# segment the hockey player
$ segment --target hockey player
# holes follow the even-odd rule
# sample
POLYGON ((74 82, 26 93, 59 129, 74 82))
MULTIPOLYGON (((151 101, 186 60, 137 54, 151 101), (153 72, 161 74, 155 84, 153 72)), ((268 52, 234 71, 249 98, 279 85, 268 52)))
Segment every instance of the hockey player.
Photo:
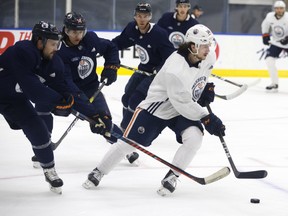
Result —
MULTIPOLYGON (((135 45, 137 51, 140 59, 140 63, 137 69, 151 73, 151 76, 149 76, 135 72, 130 78, 125 87, 125 91, 122 97, 123 111, 123 117, 120 125, 123 131, 124 131, 133 115, 134 111, 141 101, 145 99, 149 87, 155 75, 154 75, 161 67, 170 54, 174 51, 174 47, 170 42, 168 38, 167 32, 156 24, 150 23, 152 16, 152 12, 151 5, 147 3, 138 3, 134 11, 134 21, 128 23, 120 35, 116 37, 112 40, 117 46, 119 50, 122 50, 135 45)), ((88 180, 83 185, 83 187, 89 188, 97 185, 97 172, 94 177, 93 172, 88 176, 88 180)))
MULTIPOLYGON (((97 60, 97 55, 103 56, 105 60, 104 68, 101 74, 100 82, 103 82, 107 78, 106 85, 109 85, 117 80, 117 71, 119 67, 119 53, 117 47, 109 40, 103 38, 99 38, 95 32, 87 32, 86 21, 80 13, 74 12, 70 12, 65 15, 62 33, 63 37, 59 49, 57 53, 63 61, 65 66, 65 74, 70 86, 72 86, 74 92, 79 92, 80 90, 85 94, 79 95, 83 102, 87 101, 97 91, 99 84, 98 75, 96 74, 97 60)), ((103 94, 100 92, 92 103, 100 118, 112 120, 111 114, 103 94)), ((45 119, 49 129, 52 133, 53 125, 53 118, 50 112, 44 112, 38 107, 38 114, 40 115, 45 119)), ((127 156, 127 158, 131 164, 140 156, 136 152, 127 156)), ((113 144, 117 140, 114 136, 108 137, 103 134, 107 141, 113 144)), ((76 95, 75 100, 75 106, 82 103, 76 95)), ((99 133, 98 128, 91 127, 92 131, 99 133)), ((38 159, 34 157, 32 159, 35 163, 38 159)))
POLYGON ((63 182, 58 176, 56 172, 53 152, 51 145, 50 135, 45 124, 38 115, 30 101, 44 105, 54 112, 55 115, 65 116, 69 115, 72 106, 74 102, 73 96, 67 93, 65 83, 62 82, 64 66, 60 58, 55 54, 58 46, 60 33, 54 25, 42 21, 35 25, 32 31, 32 41, 25 40, 17 42, 14 46, 9 47, 0 57, 0 112, 5 118, 12 129, 21 129, 31 143, 33 151, 39 160, 44 172, 45 178, 51 187, 51 190, 60 193, 63 182), (53 87, 59 89, 57 92, 43 84, 45 80, 53 87))
MULTIPOLYGON (((217 136, 224 135, 225 127, 220 119, 212 113, 210 115, 204 107, 215 100, 214 84, 207 82, 216 59, 216 55, 214 51, 210 50, 210 46, 214 39, 213 34, 205 25, 197 24, 189 29, 185 36, 185 43, 180 46, 177 51, 170 55, 150 86, 146 99, 140 103, 133 116, 123 136, 144 146, 148 147, 158 136, 164 128, 168 127, 175 132, 177 140, 181 144, 174 157, 172 164, 184 170, 186 169, 192 160, 202 143, 203 135, 203 124, 205 128, 209 133, 217 136)), ((96 187, 104 175, 107 175, 126 153, 133 151, 133 147, 121 141, 110 148, 96 168, 89 175, 83 186, 87 186, 86 181, 92 181, 96 187)), ((177 180, 180 174, 170 169, 169 171, 161 182, 162 185, 157 192, 163 196, 171 193, 175 190, 177 180)))
POLYGON ((189 28, 199 23, 196 19, 192 18, 190 14, 189 15, 189 10, 191 6, 189 0, 176 0, 176 6, 175 11, 177 12, 168 12, 164 13, 160 19, 158 20, 157 24, 163 28, 168 32, 169 38, 169 39, 176 49, 184 42, 184 38, 185 34, 189 28))
POLYGON ((276 59, 279 58, 280 54, 283 50, 286 52, 288 51, 288 25, 287 27, 288 19, 288 13, 284 10, 286 10, 286 4, 282 1, 276 1, 273 6, 275 11, 268 13, 263 21, 261 26, 262 30, 262 36, 264 45, 268 45, 269 46, 265 60, 270 76, 271 81, 271 85, 267 86, 266 90, 270 92, 278 92, 279 83, 278 72, 276 66, 276 59), (272 38, 269 37, 271 33, 272 38))

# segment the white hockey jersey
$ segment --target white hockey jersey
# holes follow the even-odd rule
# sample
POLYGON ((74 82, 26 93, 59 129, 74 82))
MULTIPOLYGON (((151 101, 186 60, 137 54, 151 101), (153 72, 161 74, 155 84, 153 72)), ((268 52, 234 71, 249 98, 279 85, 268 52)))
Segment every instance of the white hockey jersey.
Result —
POLYGON ((197 102, 207 82, 216 59, 216 55, 214 51, 210 51, 206 59, 200 62, 197 67, 191 67, 184 57, 175 51, 167 60, 150 85, 146 99, 140 103, 139 107, 146 110, 150 113, 162 119, 170 119, 179 115, 181 115, 190 120, 199 120, 210 113, 205 108, 200 106, 197 102))
POLYGON ((287 36, 288 36, 288 12, 285 12, 283 16, 279 19, 276 19, 275 14, 275 12, 269 12, 266 16, 261 25, 262 33, 262 34, 269 33, 272 35, 271 40, 270 38, 270 43, 278 47, 284 48, 288 48, 288 44, 286 45, 282 45, 279 41, 287 36))

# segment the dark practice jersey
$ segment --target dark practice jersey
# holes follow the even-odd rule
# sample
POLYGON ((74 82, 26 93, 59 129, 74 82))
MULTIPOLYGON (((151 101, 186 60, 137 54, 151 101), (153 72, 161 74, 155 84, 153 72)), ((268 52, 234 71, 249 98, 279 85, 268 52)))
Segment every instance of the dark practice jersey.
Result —
POLYGON ((105 65, 119 65, 119 55, 117 47, 110 41, 106 39, 98 37, 96 33, 92 32, 87 32, 86 34, 79 44, 79 45, 69 47, 63 40, 58 52, 61 57, 65 65, 66 70, 66 74, 81 90, 85 92, 90 89, 97 89, 99 84, 98 77, 96 73, 97 61, 97 55, 103 56, 105 60, 105 65))
POLYGON ((168 39, 168 35, 166 31, 157 25, 150 23, 150 29, 144 35, 140 32, 135 21, 132 21, 127 25, 120 35, 116 37, 112 40, 117 46, 119 50, 122 50, 134 45, 135 45, 136 50, 140 59, 140 64, 138 65, 138 69, 152 73, 154 69, 159 70, 166 60, 174 50, 173 46, 168 39))
POLYGON ((169 36, 169 40, 171 41, 175 48, 178 48, 180 44, 182 44, 184 42, 184 38, 186 33, 189 28, 199 23, 198 22, 198 21, 194 19, 189 15, 187 16, 186 20, 182 21, 178 21, 176 18, 176 12, 166 12, 168 13, 164 13, 160 19, 159 19, 157 24, 163 28, 167 31, 169 36))
POLYGON ((35 103, 46 104, 52 108, 62 97, 61 93, 67 92, 69 90, 64 79, 64 65, 60 57, 55 54, 51 60, 42 59, 41 53, 31 41, 25 40, 17 42, 14 46, 9 47, 0 57, 0 103, 7 103, 16 102, 20 100, 30 100, 35 103))

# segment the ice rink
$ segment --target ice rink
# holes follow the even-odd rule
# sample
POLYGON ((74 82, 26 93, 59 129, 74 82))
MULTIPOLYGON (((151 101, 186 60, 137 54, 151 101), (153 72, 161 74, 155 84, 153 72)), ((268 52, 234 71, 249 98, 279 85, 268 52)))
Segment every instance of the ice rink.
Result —
MULTIPOLYGON (((227 78, 236 82, 251 84, 248 90, 238 97, 232 100, 224 100, 216 98, 211 107, 215 114, 221 118, 226 126, 226 136, 224 137, 235 164, 240 171, 267 170, 269 175, 263 179, 237 179, 232 172, 225 178, 209 185, 201 185, 184 176, 180 176, 176 191, 171 196, 161 197, 156 193, 162 179, 168 170, 166 166, 141 152, 138 167, 130 165, 125 159, 108 175, 103 178, 98 188, 94 190, 86 190, 81 186, 90 171, 95 168, 110 145, 99 135, 92 134, 86 122, 79 120, 55 152, 56 168, 59 175, 64 180, 63 195, 58 195, 50 192, 41 169, 34 169, 31 162, 32 150, 29 142, 21 131, 12 131, 0 114, 0 216, 38 215, 45 216, 51 215, 88 216, 94 215, 105 216, 135 215, 140 216, 269 216, 288 216, 288 210, 288 111, 288 79, 280 79, 280 88, 278 93, 266 93, 264 89, 270 82, 267 78, 262 78, 256 84, 257 78, 227 78), (261 199, 259 204, 250 203, 251 198, 261 199)), ((186 171, 200 177, 205 177, 225 166, 230 166, 218 137, 211 136, 206 131, 202 147, 186 171)), ((121 96, 128 78, 127 76, 119 76, 117 82, 110 86, 103 88, 115 122, 119 123, 122 116, 121 96)), ((160 157, 170 162, 178 146, 173 133, 166 129, 148 150, 160 157)), ((70 116, 66 118, 55 117, 52 139, 55 143, 75 117, 70 116)), ((230 94, 239 88, 215 78, 210 78, 216 85, 215 91, 219 94, 230 94)))

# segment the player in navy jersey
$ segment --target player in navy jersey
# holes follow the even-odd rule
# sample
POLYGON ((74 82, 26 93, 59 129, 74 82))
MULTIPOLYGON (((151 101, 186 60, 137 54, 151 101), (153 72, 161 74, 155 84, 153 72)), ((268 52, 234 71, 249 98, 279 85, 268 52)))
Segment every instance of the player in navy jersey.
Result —
POLYGON ((43 169, 46 181, 50 184, 51 190, 60 193, 63 182, 58 176, 55 170, 55 165, 53 152, 51 145, 50 134, 43 120, 38 116, 36 111, 30 101, 41 104, 51 110, 57 115, 66 116, 70 114, 71 108, 74 102, 73 96, 69 94, 63 75, 64 67, 63 63, 60 58, 56 54, 60 33, 54 25, 42 21, 37 24, 33 28, 31 41, 26 40, 17 42, 16 44, 8 48, 0 57, 0 112, 4 117, 12 129, 21 129, 24 133, 30 142, 34 153, 37 157, 43 169))
MULTIPOLYGON (((89 113, 86 112, 90 110, 82 110, 83 103, 86 105, 93 94, 97 91, 99 84, 98 75, 96 74, 97 60, 97 55, 103 56, 105 60, 104 68, 102 72, 100 81, 102 82, 107 78, 106 85, 109 85, 117 80, 117 71, 119 67, 119 53, 117 48, 114 43, 106 39, 98 37, 96 33, 87 31, 85 18, 80 14, 75 12, 70 12, 65 15, 62 33, 63 37, 57 53, 63 61, 65 66, 65 77, 75 95, 75 109, 86 115, 91 116, 91 112, 95 114, 95 110, 101 119, 106 119, 108 123, 112 121, 111 114, 103 94, 100 92, 91 104, 92 108, 89 113)), ((51 134, 53 127, 53 118, 50 112, 45 112, 45 107, 40 107, 37 103, 36 108, 38 112, 45 121, 51 134)), ((116 137, 110 136, 111 137, 105 136, 105 133, 99 132, 99 128, 94 128, 92 124, 91 130, 96 133, 100 133, 106 138, 108 142, 113 143, 117 141, 116 137)), ((140 156, 136 154, 128 158, 129 162, 132 163, 140 156)), ((35 156, 31 158, 34 162, 34 167, 37 167, 37 159, 35 156)), ((120 128, 117 132, 121 133, 120 128)))
POLYGON ((157 24, 163 28, 167 31, 169 35, 169 39, 172 43, 176 49, 184 42, 184 38, 185 34, 189 28, 199 23, 198 22, 197 20, 191 17, 189 10, 191 6, 189 0, 176 0, 176 7, 175 12, 168 12, 164 13, 160 19, 158 20, 157 24))
MULTIPOLYGON (((147 96, 139 105, 135 111, 133 117, 123 135, 123 137, 146 147, 150 146, 154 140, 158 137, 165 128, 169 127, 176 135, 177 142, 181 143, 176 152, 173 159, 172 164, 184 170, 187 168, 201 146, 204 133, 204 127, 211 134, 217 136, 224 135, 225 127, 220 119, 212 113, 209 113, 205 107, 209 104, 214 101, 215 94, 214 89, 214 84, 208 82, 209 77, 216 59, 216 53, 210 46, 215 43, 213 33, 205 25, 197 24, 189 29, 185 36, 185 42, 181 44, 177 51, 170 55, 156 76, 149 88, 147 96)), ((98 185, 104 175, 108 174, 125 154, 132 152, 134 148, 121 140, 109 149, 95 169, 89 174, 88 179, 83 186, 89 186, 88 181, 93 183, 94 187, 98 185)), ((177 180, 180 173, 174 170, 169 170, 161 182, 161 186, 157 192, 161 196, 173 193, 176 188, 177 180)))
MULTIPOLYGON (((117 45, 119 50, 123 50, 134 45, 140 58, 140 64, 138 65, 138 69, 152 74, 149 76, 135 72, 131 77, 125 87, 125 91, 122 97, 123 111, 123 117, 121 123, 121 128, 125 130, 134 112, 134 111, 141 101, 145 99, 149 86, 154 78, 153 74, 159 70, 171 53, 175 51, 173 46, 169 40, 167 32, 156 24, 150 22, 152 15, 151 5, 147 3, 138 3, 134 11, 134 21, 128 23, 120 35, 111 40, 117 45)), ((93 172, 88 176, 88 180, 82 185, 87 189, 91 187, 97 186, 98 179, 97 172, 93 172)))

